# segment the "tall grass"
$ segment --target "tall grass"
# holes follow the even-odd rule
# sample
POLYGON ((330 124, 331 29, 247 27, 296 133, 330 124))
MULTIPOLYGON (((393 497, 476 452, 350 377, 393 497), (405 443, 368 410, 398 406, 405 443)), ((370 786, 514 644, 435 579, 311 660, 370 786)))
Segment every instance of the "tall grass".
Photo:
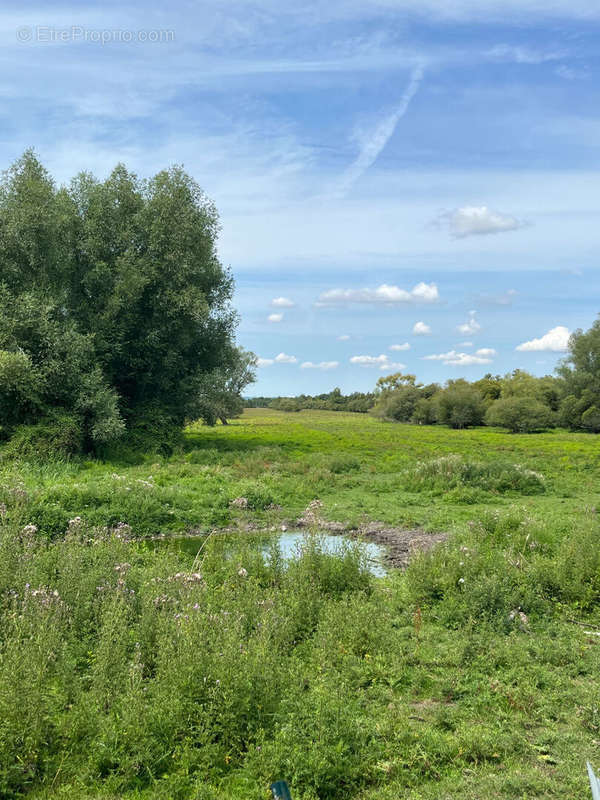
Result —
MULTIPOLYGON (((266 559, 247 537, 211 536, 195 560, 171 550, 152 550, 127 538, 128 530, 93 529, 74 519, 63 536, 52 541, 30 526, 0 525, 0 796, 54 797, 264 798, 265 787, 276 777, 286 776, 299 800, 325 800, 377 796, 392 784, 398 797, 437 784, 441 777, 502 761, 518 770, 529 764, 530 748, 521 734, 524 717, 540 717, 532 730, 545 730, 547 713, 570 715, 570 736, 560 746, 570 755, 595 735, 593 687, 572 685, 567 677, 575 669, 594 670, 598 651, 572 647, 581 630, 560 621, 563 614, 594 613, 600 598, 600 561, 594 517, 572 532, 515 508, 506 514, 490 513, 442 548, 415 560, 407 572, 382 582, 370 576, 360 547, 349 546, 340 557, 324 553, 318 538, 307 536, 298 557, 287 565, 275 548, 266 559), (504 690, 504 684, 518 667, 521 685, 504 690), (548 695, 534 691, 542 675, 548 695)), ((567 769, 562 777, 547 777, 571 797, 580 783, 576 770, 567 769)))
POLYGON ((405 487, 412 491, 435 490, 445 491, 462 487, 473 487, 497 493, 516 492, 523 494, 537 494, 545 491, 546 485, 544 478, 540 473, 522 466, 501 460, 482 462, 467 458, 454 454, 419 463, 403 473, 405 487))

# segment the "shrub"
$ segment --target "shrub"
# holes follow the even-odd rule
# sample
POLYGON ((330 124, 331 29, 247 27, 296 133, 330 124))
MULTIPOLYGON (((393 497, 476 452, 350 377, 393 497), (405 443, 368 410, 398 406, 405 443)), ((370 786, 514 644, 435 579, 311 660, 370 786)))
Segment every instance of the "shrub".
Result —
POLYGON ((436 395, 435 400, 437 411, 437 419, 440 423, 448 425, 453 428, 461 429, 482 424, 485 412, 485 408, 481 393, 465 382, 461 381, 455 381, 436 395))
POLYGON ((600 432, 600 408, 596 405, 592 405, 581 415, 581 426, 585 429, 595 433, 600 432))
POLYGON ((234 501, 239 497, 245 498, 247 502, 243 507, 253 510, 263 510, 275 502, 275 497, 271 488, 264 483, 247 481, 238 485, 234 496, 230 497, 230 501, 234 501))
POLYGON ((517 465, 498 461, 486 462, 478 462, 466 459, 458 455, 452 455, 425 462, 419 462, 414 468, 403 473, 404 484, 410 491, 432 490, 443 491, 464 487, 473 487, 500 493, 515 491, 524 494, 537 494, 545 491, 545 482, 543 476, 536 472, 517 465))
POLYGON ((336 474, 341 474, 360 470, 361 464, 358 459, 351 457, 339 457, 331 460, 329 467, 330 471, 336 474))
POLYGON ((544 404, 532 397, 516 395, 496 400, 486 412, 485 420, 487 425, 507 428, 513 432, 525 433, 539 431, 552 425, 554 418, 552 411, 544 404))
POLYGON ((83 449, 83 435, 81 419, 76 416, 58 411, 41 420, 37 425, 22 425, 17 427, 5 449, 6 455, 10 457, 17 456, 26 459, 54 459, 68 457, 73 454, 81 453, 83 449))

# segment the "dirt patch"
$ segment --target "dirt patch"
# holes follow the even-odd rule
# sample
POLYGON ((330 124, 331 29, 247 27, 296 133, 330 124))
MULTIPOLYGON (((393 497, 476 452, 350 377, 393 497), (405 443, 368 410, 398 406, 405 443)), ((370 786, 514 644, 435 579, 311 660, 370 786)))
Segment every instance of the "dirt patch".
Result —
POLYGON ((358 527, 349 527, 339 522, 331 522, 320 518, 319 509, 323 507, 321 501, 316 500, 309 505, 302 516, 296 521, 295 525, 300 528, 316 528, 330 533, 366 539, 382 546, 386 554, 385 561, 388 566, 400 569, 405 569, 415 553, 428 551, 438 544, 447 540, 449 534, 427 532, 420 529, 405 529, 391 526, 378 522, 369 522, 358 527))

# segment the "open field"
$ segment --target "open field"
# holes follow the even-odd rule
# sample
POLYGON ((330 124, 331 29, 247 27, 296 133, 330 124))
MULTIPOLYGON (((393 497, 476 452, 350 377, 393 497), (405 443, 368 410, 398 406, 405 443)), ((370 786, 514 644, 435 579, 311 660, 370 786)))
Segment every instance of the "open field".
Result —
POLYGON ((154 455, 106 462, 36 463, 0 463, 0 479, 5 488, 21 483, 29 495, 26 519, 47 531, 63 532, 69 519, 80 514, 88 523, 103 525, 126 521, 137 535, 228 525, 238 520, 270 523, 297 518, 310 501, 318 497, 325 503, 324 517, 354 524, 366 520, 452 531, 488 508, 506 508, 516 503, 531 512, 577 520, 600 499, 600 449, 594 436, 557 431, 544 434, 514 435, 487 428, 459 431, 440 427, 385 424, 362 414, 317 411, 292 414, 254 408, 224 427, 191 426, 182 452, 167 458, 154 455), (545 491, 528 494, 475 484, 449 488, 416 486, 410 475, 417 463, 455 454, 478 463, 520 464, 545 476, 545 491), (252 515, 229 508, 230 499, 249 494, 255 507, 252 515), (264 510, 272 504, 281 506, 281 510, 264 510))
POLYGON ((291 782, 294 800, 586 797, 585 759, 600 766, 600 556, 599 539, 600 452, 597 436, 559 432, 517 436, 486 428, 465 431, 382 423, 358 413, 250 411, 226 427, 191 426, 181 451, 170 456, 120 457, 109 462, 1 463, 0 620, 0 796, 46 798, 196 798, 200 800, 264 800, 269 782, 283 776, 291 782), (255 547, 247 524, 263 529, 291 523, 317 498, 322 518, 356 526, 371 521, 450 534, 446 543, 414 559, 408 569, 377 580, 368 571, 359 547, 350 546, 340 559, 322 553, 318 539, 309 536, 300 559, 287 568, 274 550, 267 562, 255 547), (160 533, 216 530, 239 527, 239 533, 209 537, 197 559, 168 548, 153 550, 135 539, 160 533), (248 499, 247 509, 229 506, 239 496, 248 499))

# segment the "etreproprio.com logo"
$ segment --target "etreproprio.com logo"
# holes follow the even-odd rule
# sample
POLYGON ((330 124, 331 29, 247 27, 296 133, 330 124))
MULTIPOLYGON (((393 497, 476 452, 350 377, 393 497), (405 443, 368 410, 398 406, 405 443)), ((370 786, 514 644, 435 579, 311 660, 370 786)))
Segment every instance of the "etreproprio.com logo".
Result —
POLYGON ((143 29, 135 30, 119 28, 109 29, 97 29, 74 25, 66 27, 56 27, 44 25, 22 26, 16 30, 16 41, 24 44, 37 43, 87 43, 104 45, 108 44, 153 43, 167 43, 175 41, 175 31, 167 29, 143 29))

